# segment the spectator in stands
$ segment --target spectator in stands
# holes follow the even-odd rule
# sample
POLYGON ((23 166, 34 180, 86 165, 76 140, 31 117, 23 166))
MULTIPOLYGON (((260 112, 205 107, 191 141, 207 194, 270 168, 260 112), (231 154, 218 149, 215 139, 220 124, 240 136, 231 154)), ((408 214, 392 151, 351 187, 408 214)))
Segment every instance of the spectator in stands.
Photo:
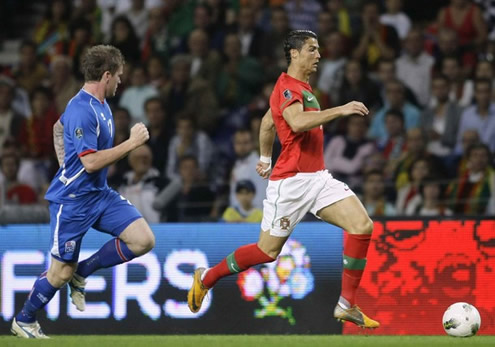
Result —
MULTIPOLYGON (((396 64, 396 60, 392 59, 380 59, 377 64, 377 68, 376 79, 379 85, 380 93, 380 107, 383 107, 386 103, 386 86, 388 82, 395 81, 399 78, 397 77, 396 64)), ((404 84, 405 96, 406 100, 410 103, 414 105, 419 107, 419 103, 414 93, 408 86, 404 84)))
POLYGON ((470 147, 467 153, 468 162, 466 171, 448 186, 447 195, 449 197, 453 211, 458 214, 475 215, 495 215, 495 171, 491 165, 491 153, 487 145, 481 144, 470 147))
POLYGON ((403 1, 401 0, 385 0, 385 6, 386 12, 380 16, 380 23, 384 25, 388 25, 393 27, 396 31, 398 35, 401 40, 405 39, 409 32, 411 28, 411 21, 408 15, 402 11, 403 1))
POLYGON ((167 106, 167 114, 171 119, 175 119, 177 114, 183 111, 187 112, 194 116, 195 123, 197 124, 198 128, 209 133, 213 133, 218 125, 218 102, 214 92, 208 82, 199 77, 191 78, 190 75, 192 60, 190 56, 180 54, 174 56, 171 61, 171 74, 170 79, 160 91, 162 98, 167 106))
POLYGON ((132 25, 137 37, 138 37, 139 41, 143 40, 145 36, 148 25, 149 14, 149 10, 145 6, 145 0, 131 0, 131 7, 126 11, 122 14, 128 18, 132 25))
POLYGON ((52 56, 55 55, 59 48, 58 46, 63 45, 68 38, 69 34, 69 22, 72 10, 72 2, 65 0, 53 0, 46 8, 46 12, 42 20, 37 25, 33 35, 34 41, 38 46, 38 54, 41 56, 48 56, 48 61, 50 61, 52 56))
POLYGON ((419 128, 414 128, 407 131, 407 137, 406 150, 399 159, 395 172, 395 184, 397 189, 399 189, 411 181, 410 170, 413 162, 420 158, 424 158, 428 160, 432 170, 430 172, 440 176, 445 176, 445 171, 443 164, 439 158, 430 153, 426 150, 427 144, 427 138, 425 133, 419 128))
MULTIPOLYGON (((473 79, 466 80, 466 87, 474 91, 474 86, 475 80, 480 79, 487 79, 492 81, 492 91, 495 90, 493 87, 495 87, 495 72, 492 60, 479 60, 475 66, 473 79)), ((495 94, 492 94, 492 100, 495 96, 495 94)))
POLYGON ((439 28, 447 27, 456 31, 461 46, 472 48, 481 48, 487 38, 487 27, 481 12, 480 8, 469 0, 451 0, 450 5, 441 9, 438 15, 437 24, 439 28))
POLYGON ((193 118, 190 113, 184 112, 177 118, 176 125, 176 134, 170 141, 168 148, 168 160, 166 168, 166 176, 172 180, 180 175, 179 166, 180 158, 186 155, 195 155, 199 171, 205 178, 209 172, 211 162, 213 158, 214 150, 213 144, 207 134, 202 131, 197 129, 193 118))
POLYGON ((181 157, 178 164, 179 168, 179 176, 173 179, 155 198, 153 202, 153 207, 161 213, 160 222, 200 222, 209 220, 212 212, 214 198, 214 194, 209 188, 203 177, 204 177, 199 169, 198 162, 195 156, 189 155, 181 157))
POLYGON ((261 222, 263 215, 262 209, 254 207, 253 202, 256 193, 256 189, 253 183, 248 180, 242 180, 236 183, 235 190, 236 204, 228 207, 224 212, 221 220, 226 222, 235 223, 241 222, 256 223, 261 222))
POLYGON ((57 55, 53 57, 50 66, 50 81, 49 85, 52 93, 55 97, 55 101, 56 111, 59 116, 63 113, 68 102, 75 96, 82 86, 81 83, 76 80, 71 72, 72 70, 72 61, 70 57, 62 55, 57 55))
POLYGON ((221 58, 218 52, 209 48, 209 38, 207 32, 201 29, 194 29, 189 36, 188 45, 192 60, 191 65, 191 78, 196 78, 198 77, 208 82, 213 89, 218 75, 221 68, 221 58))
MULTIPOLYGON (((424 45, 423 32, 418 29, 411 29, 404 40, 404 48, 403 53, 397 61, 397 78, 400 80, 413 91, 419 103, 422 107, 426 106, 430 97, 430 92, 431 74, 434 63, 434 59, 424 51, 424 45)), ((388 0, 387 3, 391 1, 401 1, 399 0, 388 0)))
POLYGON ((252 9, 254 13, 255 23, 256 27, 261 28, 262 32, 266 32, 270 30, 271 9, 267 5, 267 0, 252 0, 248 2, 252 9))
POLYGON ((345 135, 340 135, 333 137, 325 148, 324 155, 325 166, 332 175, 337 179, 346 182, 353 189, 359 186, 362 179, 362 170, 366 158, 375 151, 375 147, 372 141, 366 139, 366 135, 368 126, 367 121, 364 117, 358 116, 352 116, 347 119, 347 131, 345 135))
POLYGON ((255 14, 251 6, 242 6, 239 11, 237 19, 237 24, 230 29, 230 33, 236 34, 240 40, 241 46, 241 56, 249 56, 255 58, 259 58, 261 54, 263 34, 262 30, 256 26, 255 18, 255 14))
POLYGON ((37 59, 37 45, 32 41, 26 40, 22 42, 19 51, 19 65, 14 69, 13 73, 18 85, 30 93, 36 88, 40 86, 48 77, 48 71, 42 62, 37 59))
POLYGON ((127 16, 121 15, 116 17, 113 21, 112 26, 112 35, 111 39, 109 43, 114 46, 120 50, 127 61, 135 64, 140 62, 140 43, 133 26, 127 16))
POLYGON ((459 128, 457 146, 459 150, 461 143, 461 136, 465 130, 473 129, 477 131, 480 136, 481 142, 487 145, 491 151, 495 151, 495 104, 491 101, 492 93, 492 80, 480 79, 475 81, 475 96, 476 104, 471 106, 464 110, 462 114, 459 128))
MULTIPOLYGON (((194 29, 204 30, 208 35, 210 48, 217 51, 221 51, 223 43, 225 32, 226 31, 222 30, 225 23, 224 19, 215 18, 213 17, 217 17, 217 7, 212 7, 206 3, 200 3, 195 7, 193 20, 194 22, 194 29)), ((216 1, 220 5, 221 1, 216 1)))
POLYGON ((385 190, 385 178, 383 172, 377 169, 375 169, 366 173, 364 177, 363 188, 363 195, 361 200, 369 215, 373 217, 384 216, 395 216, 396 212, 394 206, 386 199, 385 190))
POLYGON ((277 79, 281 72, 286 71, 287 65, 284 50, 284 40, 290 30, 289 27, 287 14, 283 8, 274 8, 271 12, 271 30, 263 35, 263 39, 262 50, 260 60, 262 62, 266 72, 271 79, 277 79))
POLYGON ((148 27, 144 37, 141 53, 141 61, 147 61, 152 56, 160 57, 167 67, 170 57, 170 40, 167 29, 166 17, 163 9, 157 7, 149 10, 149 16, 148 27))
POLYGON ((319 13, 317 17, 317 29, 316 33, 320 38, 324 38, 326 37, 337 30, 336 25, 336 21, 334 17, 331 12, 325 10, 320 12, 319 13))
POLYGON ((13 110, 14 86, 13 82, 11 80, 4 78, 0 78, 0 148, 3 148, 4 143, 6 139, 10 137, 17 138, 22 125, 23 117, 21 116, 13 110))
POLYGON ((333 104, 344 104, 353 100, 361 100, 369 109, 373 109, 379 102, 379 89, 376 83, 370 79, 368 77, 360 62, 356 60, 349 60, 345 65, 344 79, 341 85, 339 95, 338 101, 333 104))
POLYGON ((9 204, 21 205, 28 204, 35 204, 37 201, 37 195, 33 188, 26 184, 23 184, 18 181, 18 174, 20 163, 19 158, 13 153, 5 152, 1 157, 1 165, 0 165, 2 177, 2 186, 0 189, 4 197, 4 203, 8 205, 9 204))
POLYGON ((432 81, 432 96, 435 101, 432 106, 427 107, 421 115, 420 122, 420 126, 428 135, 429 140, 428 147, 428 151, 440 157, 444 157, 452 153, 455 147, 457 139, 457 135, 462 109, 456 102, 449 99, 449 92, 450 88, 449 81, 444 75, 436 75, 432 81))
POLYGON ((160 173, 156 168, 152 167, 153 156, 149 146, 143 145, 129 153, 128 161, 132 171, 125 172, 123 182, 118 189, 118 192, 132 203, 142 214, 148 223, 157 223, 161 220, 159 212, 152 208, 152 204, 155 197, 158 193, 168 182, 161 178, 160 173))
POLYGON ((401 215, 406 214, 406 211, 411 208, 408 206, 417 206, 419 200, 421 202, 420 188, 423 183, 423 181, 428 175, 432 174, 432 167, 428 159, 421 157, 414 160, 411 164, 408 171, 409 182, 399 188, 397 192, 396 207, 397 213, 401 215))
POLYGON ((467 169, 467 165, 468 161, 467 154, 470 147, 481 143, 477 130, 471 129, 464 131, 462 135, 461 142, 461 148, 455 151, 454 152, 447 163, 448 172, 450 173, 449 177, 453 177, 457 176, 461 177, 467 169))
MULTIPOLYGON (((114 146, 116 146, 123 142, 129 138, 132 119, 127 109, 119 107, 115 107, 112 111, 114 127, 114 146)), ((108 183, 113 189, 117 190, 123 181, 123 175, 127 172, 131 170, 128 160, 120 160, 109 166, 107 177, 108 183)))
POLYGON ((446 76, 449 80, 450 84, 450 88, 449 98, 453 101, 457 101, 461 107, 466 107, 472 104, 473 100, 473 88, 472 84, 468 83, 462 74, 460 63, 458 58, 454 56, 447 56, 443 58, 441 65, 441 73, 446 76))
POLYGON ((160 57, 156 56, 151 56, 148 60, 146 66, 147 73, 149 77, 150 84, 159 90, 166 84, 167 80, 166 71, 162 61, 160 57))
POLYGON ((440 217, 453 215, 453 211, 445 206, 444 202, 442 185, 437 177, 431 175, 424 178, 423 182, 420 187, 420 199, 415 199, 415 201, 410 203, 405 213, 407 215, 411 215, 431 217, 440 217))
POLYGON ((68 55, 72 60, 72 72, 76 79, 81 81, 84 80, 80 67, 82 56, 87 49, 95 42, 92 36, 92 24, 82 17, 71 21, 69 26, 70 32, 70 36, 69 40, 58 53, 62 55, 68 55))
POLYGON ((337 31, 339 32, 347 38, 349 38, 353 35, 352 28, 352 24, 353 26, 352 19, 353 19, 349 10, 345 5, 343 0, 327 0, 326 5, 329 12, 332 13, 335 18, 336 22, 337 31))
POLYGON ((470 76, 476 62, 476 54, 471 49, 467 49, 459 46, 458 37, 454 29, 444 28, 439 28, 438 32, 436 45, 433 46, 432 50, 432 54, 435 60, 435 64, 434 69, 436 73, 441 72, 441 67, 443 59, 449 56, 455 57, 459 60, 460 66, 460 72, 463 77, 466 78, 470 76))
POLYGON ((218 77, 216 87, 217 95, 221 105, 230 109, 246 105, 256 93, 261 84, 263 76, 263 68, 256 60, 248 56, 242 56, 240 38, 234 34, 228 34, 225 38, 223 51, 226 59, 223 63, 223 67, 218 77))
POLYGON ((385 113, 391 108, 400 110, 404 116, 404 121, 406 130, 417 127, 419 124, 420 112, 418 108, 405 100, 405 89, 403 84, 398 79, 387 83, 385 87, 386 93, 386 104, 380 109, 376 113, 373 117, 368 134, 371 137, 382 143, 386 141, 387 135, 385 124, 385 113))
POLYGON ((100 42, 102 38, 102 19, 103 21, 102 11, 96 0, 84 0, 75 3, 79 5, 74 9, 73 17, 73 21, 85 21, 91 25, 89 29, 92 34, 92 39, 96 42, 100 42))
POLYGON ((325 54, 320 61, 318 70, 320 71, 317 87, 328 94, 332 105, 336 105, 339 99, 339 93, 344 77, 344 67, 347 63, 347 59, 345 55, 344 38, 342 34, 338 32, 334 32, 323 38, 322 37, 325 54))
POLYGON ((168 119, 166 110, 161 99, 157 97, 154 97, 147 100, 144 106, 147 120, 146 124, 149 132, 150 137, 147 143, 150 147, 153 155, 153 159, 152 166, 158 169, 162 174, 165 170, 167 162, 169 140, 172 136, 173 128, 172 122, 168 119))
POLYGON ((404 122, 404 117, 403 113, 399 110, 395 109, 391 109, 386 112, 385 117, 385 125, 387 133, 387 139, 385 143, 377 143, 379 149, 387 160, 391 163, 399 160, 406 149, 406 142, 404 122))
POLYGON ((354 41, 353 47, 355 47, 351 57, 363 62, 371 72, 376 69, 376 64, 380 58, 391 59, 397 57, 400 50, 400 40, 394 28, 390 26, 381 24, 379 16, 379 9, 377 3, 373 2, 363 2, 361 14, 361 24, 359 30, 355 33, 353 41, 354 41))
POLYGON ((320 4, 317 0, 286 0, 284 7, 288 15, 289 23, 289 27, 293 30, 297 30, 302 28, 310 30, 316 33, 317 27, 316 19, 322 8, 320 4))
POLYGON ((230 206, 237 206, 236 196, 235 195, 236 191, 235 187, 240 181, 249 180, 255 187, 255 194, 253 202, 253 206, 262 210, 266 188, 268 184, 267 180, 258 175, 256 171, 256 165, 259 159, 259 154, 256 152, 251 131, 248 129, 238 129, 233 136, 233 145, 236 158, 230 176, 230 206))
POLYGON ((159 92, 149 81, 149 80, 145 66, 138 65, 133 68, 132 72, 131 85, 123 92, 118 105, 125 108, 129 111, 134 122, 145 122, 145 114, 144 105, 147 99, 158 96, 159 92))

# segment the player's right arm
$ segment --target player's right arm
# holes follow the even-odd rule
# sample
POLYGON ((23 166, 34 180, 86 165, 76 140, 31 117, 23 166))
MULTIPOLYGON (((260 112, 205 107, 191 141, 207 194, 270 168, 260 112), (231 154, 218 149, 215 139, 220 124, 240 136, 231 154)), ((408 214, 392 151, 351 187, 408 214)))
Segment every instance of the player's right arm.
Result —
POLYGON ((149 139, 149 134, 146 126, 142 123, 137 123, 131 128, 129 139, 114 147, 109 149, 96 151, 88 153, 79 157, 85 169, 88 173, 92 173, 110 165, 128 154, 129 152, 142 145, 149 139))
POLYGON ((271 111, 271 109, 268 109, 261 121, 260 130, 259 140, 260 146, 260 155, 261 157, 256 166, 256 170, 259 175, 264 178, 268 178, 270 174, 271 170, 271 161, 273 146, 274 141, 276 132, 271 111))
POLYGON ((304 111, 302 103, 296 102, 285 108, 283 112, 283 117, 293 131, 297 133, 306 131, 327 123, 342 116, 346 116, 356 114, 363 116, 367 115, 370 112, 362 102, 353 101, 344 105, 320 111, 304 111))
POLYGON ((53 129, 53 134, 54 146, 59 166, 62 166, 64 162, 65 153, 64 142, 64 127, 60 120, 60 119, 54 124, 53 129))

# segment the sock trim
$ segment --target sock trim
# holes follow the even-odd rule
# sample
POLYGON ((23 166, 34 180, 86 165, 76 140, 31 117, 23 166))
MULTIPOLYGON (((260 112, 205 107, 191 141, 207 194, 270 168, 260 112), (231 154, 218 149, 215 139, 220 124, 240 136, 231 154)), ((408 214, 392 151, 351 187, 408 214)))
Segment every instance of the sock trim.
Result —
POLYGON ((345 255, 343 255, 343 261, 344 267, 345 269, 358 270, 364 270, 366 265, 367 259, 365 258, 359 259, 355 258, 345 255))
POLYGON ((121 249, 120 243, 120 239, 116 238, 115 240, 116 248, 117 252, 121 259, 125 262, 129 261, 128 260, 124 255, 121 249))
POLYGON ((241 270, 235 258, 234 253, 236 252, 233 252, 226 257, 226 262, 228 269, 230 272, 231 273, 238 273, 243 270, 241 270))

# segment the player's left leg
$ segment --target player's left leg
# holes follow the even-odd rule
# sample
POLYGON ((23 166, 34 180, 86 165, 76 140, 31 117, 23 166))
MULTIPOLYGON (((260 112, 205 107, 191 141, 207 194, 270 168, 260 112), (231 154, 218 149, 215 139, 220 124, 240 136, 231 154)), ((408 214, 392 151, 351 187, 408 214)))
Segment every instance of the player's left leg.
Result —
POLYGON ((84 289, 86 278, 99 269, 111 267, 129 261, 150 251, 155 246, 155 237, 148 224, 134 206, 121 196, 112 190, 104 201, 107 205, 103 213, 97 222, 92 226, 96 229, 111 234, 115 237, 102 246, 96 253, 79 263, 74 278, 70 281, 71 293, 71 297, 78 310, 84 310, 85 306, 84 289))
POLYGON ((338 305, 335 308, 334 315, 337 319, 350 321, 362 327, 375 328, 379 326, 379 323, 367 317, 355 304, 355 297, 366 263, 366 256, 370 241, 373 228, 373 223, 369 217, 364 207, 356 196, 352 195, 347 197, 321 209, 317 214, 320 218, 327 222, 340 227, 347 232, 344 247, 344 266, 342 278, 342 290, 338 305))

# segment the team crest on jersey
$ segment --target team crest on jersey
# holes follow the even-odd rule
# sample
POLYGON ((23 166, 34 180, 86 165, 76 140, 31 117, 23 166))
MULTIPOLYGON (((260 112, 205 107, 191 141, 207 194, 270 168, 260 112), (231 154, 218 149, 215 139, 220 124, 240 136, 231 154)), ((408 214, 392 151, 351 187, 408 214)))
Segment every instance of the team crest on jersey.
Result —
POLYGON ((65 244, 65 253, 73 253, 75 251, 76 243, 75 241, 71 240, 72 241, 67 241, 65 244))
POLYGON ((75 130, 75 134, 76 138, 80 139, 80 137, 81 139, 83 135, 83 131, 82 128, 76 128, 75 130))
POLYGON ((292 99, 292 94, 290 90, 288 89, 286 89, 283 93, 285 99, 292 99))
POLYGON ((282 217, 280 220, 280 228, 283 230, 288 230, 290 226, 290 219, 287 217, 282 217))

